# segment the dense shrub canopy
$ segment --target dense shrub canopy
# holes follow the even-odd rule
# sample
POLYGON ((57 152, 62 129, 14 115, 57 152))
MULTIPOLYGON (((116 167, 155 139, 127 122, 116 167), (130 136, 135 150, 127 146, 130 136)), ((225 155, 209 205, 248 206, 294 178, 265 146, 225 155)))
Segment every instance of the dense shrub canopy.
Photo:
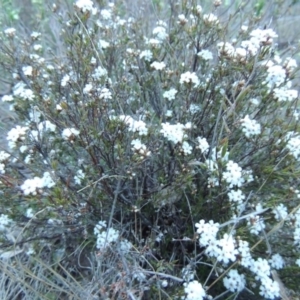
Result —
MULTIPOLYGON (((175 1, 169 5, 161 1, 152 7, 142 6, 131 16, 123 3, 96 4, 89 0, 79 0, 70 5, 53 5, 47 24, 41 31, 26 31, 5 25, 0 35, 0 64, 9 90, 2 98, 18 116, 18 123, 7 132, 7 147, 0 152, 1 213, 0 220, 3 279, 3 292, 9 300, 17 291, 22 299, 55 299, 68 296, 72 299, 148 299, 213 299, 241 293, 256 294, 268 299, 282 297, 286 290, 275 270, 294 268, 299 272, 300 218, 298 185, 300 149, 296 48, 290 48, 281 53, 276 44, 277 34, 272 28, 260 26, 258 17, 251 16, 240 24, 235 12, 228 17, 220 1, 215 1, 213 7, 200 6, 196 1, 175 1), (156 14, 146 15, 154 9, 156 14)), ((240 12, 246 7, 242 4, 238 8, 240 12)))

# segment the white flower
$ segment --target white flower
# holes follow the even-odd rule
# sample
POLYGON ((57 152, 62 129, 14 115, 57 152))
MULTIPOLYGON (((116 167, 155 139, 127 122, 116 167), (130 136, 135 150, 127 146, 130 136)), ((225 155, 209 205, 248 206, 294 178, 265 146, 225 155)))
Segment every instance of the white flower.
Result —
POLYGON ((22 185, 21 186, 21 190, 23 191, 24 195, 31 195, 29 194, 36 195, 37 193, 37 189, 41 189, 45 187, 50 188, 54 186, 56 184, 55 183, 52 178, 52 177, 49 172, 45 172, 42 178, 36 177, 35 177, 32 179, 26 179, 22 185))
POLYGON ((39 32, 32 32, 31 34, 31 38, 34 40, 38 40, 41 36, 41 33, 39 32))
POLYGON ((249 243, 247 241, 239 240, 238 243, 238 250, 241 257, 242 257, 240 262, 243 267, 250 268, 253 264, 253 260, 250 251, 249 243))
POLYGON ((186 300, 201 300, 205 298, 206 294, 204 289, 200 283, 197 281, 196 280, 186 283, 184 283, 184 290, 186 294, 186 300))
POLYGON ((183 25, 187 23, 188 22, 188 18, 187 20, 184 14, 180 14, 179 16, 178 14, 178 18, 179 22, 178 23, 183 25))
POLYGON ((217 45, 218 51, 220 56, 221 55, 222 55, 230 57, 234 56, 235 52, 235 49, 230 43, 226 42, 219 42, 217 45))
POLYGON ((284 67, 289 71, 287 72, 292 72, 297 68, 297 64, 296 60, 291 58, 292 57, 287 57, 289 58, 286 58, 283 65, 284 65, 284 67))
POLYGON ((139 56, 141 59, 144 58, 144 60, 150 62, 152 59, 153 55, 151 51, 152 50, 145 50, 141 52, 139 56))
POLYGON ((276 297, 280 297, 280 289, 279 284, 268 277, 264 277, 261 282, 262 282, 262 285, 260 287, 260 295, 267 299, 279 299, 276 297))
POLYGON ((107 227, 106 222, 107 221, 99 221, 94 228, 94 234, 97 235, 101 233, 102 229, 106 228, 107 227))
POLYGON ((98 45, 99 48, 102 49, 107 49, 110 45, 107 41, 100 39, 98 45))
POLYGON ((231 269, 223 280, 224 285, 229 291, 234 292, 239 292, 243 290, 245 286, 246 280, 245 282, 245 278, 243 274, 240 275, 235 269, 231 269))
POLYGON ((26 127, 22 127, 18 125, 16 127, 11 129, 7 134, 7 139, 9 142, 9 146, 10 148, 14 148, 16 146, 16 142, 19 141, 23 140, 25 139, 25 135, 27 131, 30 128, 26 127))
POLYGON ((75 8, 79 9, 82 13, 92 13, 94 16, 97 12, 97 9, 92 6, 94 5, 93 2, 90 0, 77 0, 75 4, 74 3, 75 8))
POLYGON ((64 87, 65 87, 70 80, 70 76, 67 74, 66 76, 65 74, 61 81, 61 86, 64 87))
POLYGON ((158 232, 158 233, 155 238, 156 243, 157 242, 161 242, 164 236, 164 234, 162 232, 158 232))
POLYGON ((190 106, 189 110, 191 114, 194 114, 200 111, 201 109, 202 108, 198 105, 192 103, 190 106))
POLYGON ((88 94, 92 91, 93 87, 93 85, 91 84, 86 84, 83 90, 83 94, 88 94))
POLYGON ((163 70, 166 66, 164 62, 159 62, 155 61, 150 65, 153 69, 158 70, 163 70))
POLYGON ((4 30, 4 32, 7 37, 11 37, 15 36, 16 30, 15 28, 6 28, 8 29, 4 30))
POLYGON ((258 258, 257 260, 253 260, 253 264, 251 268, 251 271, 256 274, 258 279, 266 278, 266 277, 270 276, 270 267, 267 260, 262 258, 258 258))
POLYGON ((279 36, 271 29, 263 29, 265 30, 258 29, 254 29, 250 34, 251 37, 256 40, 260 43, 266 44, 270 44, 273 42, 273 38, 275 38, 279 36))
POLYGON ((158 40, 163 41, 168 37, 168 35, 166 31, 166 28, 162 26, 158 26, 154 28, 152 34, 153 32, 153 34, 158 40))
POLYGON ((2 96, 1 100, 4 102, 10 102, 14 100, 13 96, 11 95, 6 95, 2 96))
MULTIPOLYGON (((29 57, 31 60, 37 62, 39 64, 43 64, 45 62, 45 58, 38 56, 40 55, 34 54, 30 54, 29 57)), ((48 75, 44 73, 43 76, 44 78, 48 78, 48 75)))
POLYGON ((110 90, 106 88, 102 88, 99 92, 100 92, 99 98, 102 99, 107 100, 112 99, 112 94, 110 90))
POLYGON ((281 203, 282 204, 280 204, 273 209, 273 214, 274 212, 275 218, 278 222, 279 221, 286 219, 286 218, 288 215, 287 207, 281 203))
POLYGON ((29 247, 27 251, 26 252, 25 251, 26 255, 31 256, 29 255, 34 255, 36 253, 33 247, 29 247))
POLYGON ((5 172, 5 164, 1 163, 0 164, 0 174, 4 174, 5 172))
POLYGON ((186 135, 184 130, 186 129, 185 125, 178 123, 174 125, 172 125, 167 122, 166 123, 162 123, 162 128, 160 132, 162 133, 164 137, 173 142, 176 144, 179 142, 182 142, 184 138, 186 135))
POLYGON ((238 166, 238 164, 230 160, 229 160, 226 166, 227 171, 222 173, 223 180, 224 180, 228 183, 230 188, 234 187, 235 186, 240 187, 244 183, 244 179, 242 177, 242 168, 238 166))
POLYGON ((245 61, 247 57, 247 53, 246 49, 239 47, 235 49, 234 57, 238 60, 241 61, 245 61))
POLYGON ((16 84, 13 89, 13 95, 22 98, 23 100, 27 100, 32 101, 34 98, 35 97, 33 91, 25 87, 27 86, 22 82, 20 82, 16 84))
POLYGON ((132 247, 132 243, 129 241, 125 239, 121 241, 120 244, 120 248, 119 248, 122 253, 125 254, 129 253, 129 252, 132 247))
POLYGON ((207 224, 204 220, 200 220, 199 223, 196 223, 195 226, 197 229, 197 233, 201 234, 200 235, 199 240, 199 244, 202 246, 207 246, 211 243, 210 242, 216 239, 216 236, 219 230, 219 223, 214 223, 211 219, 207 224))
POLYGON ((136 140, 132 140, 131 145, 132 143, 132 147, 133 149, 138 151, 138 150, 142 149, 145 145, 141 143, 142 142, 138 139, 134 139, 136 140))
POLYGON ((102 9, 100 12, 100 14, 104 20, 108 20, 111 19, 111 11, 110 11, 106 9, 102 9))
POLYGON ((161 286, 164 288, 166 288, 168 285, 168 281, 166 280, 162 280, 161 282, 161 286))
POLYGON ((11 155, 8 153, 4 151, 0 151, 0 162, 3 162, 7 160, 11 155))
POLYGON ((40 132, 40 133, 44 131, 55 132, 56 128, 56 125, 47 120, 46 121, 40 122, 38 125, 38 129, 40 132))
POLYGON ((258 106, 260 104, 260 100, 256 98, 251 98, 250 101, 250 103, 254 105, 254 106, 258 106))
POLYGON ((219 239, 219 246, 221 249, 221 250, 218 257, 217 258, 218 261, 222 261, 226 264, 228 264, 231 259, 232 262, 236 260, 236 255, 238 254, 238 250, 236 249, 235 248, 235 241, 231 235, 229 235, 226 233, 220 241, 219 239))
POLYGON ((42 116, 41 112, 35 108, 33 106, 33 108, 29 113, 29 118, 31 122, 38 123, 40 120, 42 116))
POLYGON ((92 77, 96 80, 98 80, 102 77, 105 77, 103 78, 107 77, 107 71, 106 69, 101 67, 100 65, 99 67, 98 67, 95 69, 93 75, 92 73, 92 77))
POLYGON ((34 45, 33 48, 35 51, 39 51, 43 48, 42 45, 34 45))
POLYGON ((219 22, 218 17, 211 13, 209 14, 207 14, 203 15, 203 19, 205 23, 213 25, 214 24, 218 24, 219 22))
POLYGON ((43 179, 38 177, 34 177, 33 179, 29 179, 25 180, 25 182, 20 187, 24 194, 25 195, 31 195, 29 194, 36 195, 37 193, 37 189, 39 189, 43 188, 44 184, 44 183, 43 179))
POLYGON ((234 202, 241 202, 245 199, 245 195, 243 195, 241 190, 239 189, 237 190, 231 190, 228 194, 229 201, 234 202))
POLYGON ((197 53, 197 56, 201 57, 204 60, 212 60, 213 58, 212 52, 208 50, 203 49, 202 51, 201 49, 201 51, 197 53))
POLYGON ((32 164, 33 162, 33 156, 30 154, 26 156, 24 160, 25 164, 32 164))
POLYGON ((258 40, 252 38, 252 39, 244 41, 241 42, 241 47, 245 49, 249 55, 253 56, 256 55, 260 47, 259 41, 256 41, 258 40))
POLYGON ((169 89, 171 90, 166 91, 163 93, 163 97, 169 100, 170 101, 175 99, 175 95, 177 94, 177 90, 173 88, 169 89))
POLYGON ((245 134, 245 136, 249 138, 252 136, 259 135, 261 132, 261 127, 259 123, 255 120, 251 120, 247 114, 242 120, 241 118, 242 128, 243 126, 242 130, 245 134))
POLYGON ((148 130, 146 124, 146 123, 141 120, 137 121, 132 118, 131 116, 122 115, 119 117, 121 121, 128 125, 128 130, 134 132, 138 132, 140 136, 141 135, 146 135, 148 134, 148 130))
POLYGON ((136 152, 137 152, 143 156, 149 156, 151 153, 151 151, 148 151, 146 145, 142 144, 140 140, 138 139, 134 139, 136 140, 132 140, 131 144, 132 146, 132 150, 136 152))
POLYGON ((197 14, 201 15, 200 14, 202 13, 203 9, 199 4, 198 6, 197 4, 196 9, 197 14))
POLYGON ((198 83, 200 83, 198 78, 195 72, 192 73, 188 71, 189 72, 186 72, 182 74, 181 73, 180 82, 182 84, 186 83, 187 84, 193 83, 195 88, 196 87, 200 84, 198 83))
POLYGON ((191 266, 192 265, 188 265, 182 269, 181 274, 182 272, 182 277, 184 281, 189 282, 193 280, 195 276, 194 272, 191 266))
POLYGON ((192 149, 194 149, 187 143, 189 142, 184 141, 182 144, 182 149, 185 155, 188 155, 192 153, 192 149))
POLYGON ((299 225, 297 228, 295 225, 296 228, 293 235, 294 240, 294 244, 297 245, 299 245, 300 243, 300 229, 299 225))
POLYGON ((80 185, 82 180, 85 178, 85 174, 80 168, 76 173, 76 175, 74 177, 75 184, 76 184, 80 185))
POLYGON ((171 110, 167 110, 165 114, 165 116, 169 118, 173 116, 173 111, 171 110))
POLYGON ((274 97, 280 102, 290 102, 297 98, 298 96, 298 91, 293 89, 289 89, 285 86, 286 87, 274 88, 273 93, 274 97))
POLYGON ((286 147, 295 158, 296 159, 298 159, 300 155, 300 136, 294 136, 296 137, 292 137, 289 139, 287 144, 286 147))
POLYGON ((265 225, 263 219, 258 216, 248 217, 247 222, 248 226, 250 226, 250 228, 249 229, 251 234, 258 235, 265 227, 265 225))
POLYGON ((278 270, 283 268, 285 264, 284 260, 281 255, 278 254, 274 254, 271 258, 270 260, 269 258, 269 262, 271 266, 271 267, 278 270))
POLYGON ((191 122, 187 122, 184 126, 185 129, 191 129, 192 127, 192 123, 191 122))
POLYGON ((0 232, 1 232, 5 231, 10 223, 12 223, 12 221, 7 215, 1 214, 0 217, 0 232))
POLYGON ((206 139, 207 138, 202 137, 204 138, 200 137, 197 137, 197 139, 198 143, 197 148, 199 148, 203 154, 206 154, 208 151, 210 147, 206 139))
POLYGON ((140 282, 144 281, 146 280, 146 276, 145 275, 142 271, 136 270, 134 274, 133 273, 133 278, 139 281, 140 282))
POLYGON ((267 71, 268 74, 264 83, 266 83, 270 91, 273 87, 277 87, 284 83, 286 78, 286 72, 284 68, 282 66, 278 65, 273 65, 268 68, 267 71))
POLYGON ((80 132, 81 131, 76 130, 78 129, 72 128, 67 128, 63 130, 62 135, 63 139, 67 140, 74 139, 74 137, 78 136, 80 132))
POLYGON ((219 247, 219 241, 216 239, 209 237, 208 234, 202 234, 201 238, 200 245, 206 245, 205 254, 211 257, 219 257, 221 253, 222 250, 219 247))
POLYGON ((34 213, 32 208, 28 208, 26 211, 25 216, 28 218, 33 218, 34 217, 34 213))
POLYGON ((96 246, 99 250, 103 250, 107 247, 106 246, 114 242, 116 242, 119 237, 119 231, 116 230, 112 228, 107 228, 109 229, 105 230, 106 226, 106 222, 104 221, 100 221, 95 227, 94 229, 94 233, 97 237, 96 246))
POLYGON ((23 69, 22 70, 24 74, 25 75, 29 77, 32 76, 33 69, 32 66, 25 66, 21 68, 23 69))
POLYGON ((156 48, 160 48, 161 44, 160 40, 152 38, 148 40, 147 39, 146 44, 150 44, 152 46, 150 47, 156 48))
POLYGON ((52 175, 48 172, 44 172, 42 180, 43 181, 42 185, 43 183, 43 187, 45 187, 50 188, 54 186, 55 184, 54 180, 52 179, 53 175, 51 176, 52 175))
POLYGON ((241 26, 241 31, 244 32, 246 32, 248 30, 248 26, 244 25, 241 26))

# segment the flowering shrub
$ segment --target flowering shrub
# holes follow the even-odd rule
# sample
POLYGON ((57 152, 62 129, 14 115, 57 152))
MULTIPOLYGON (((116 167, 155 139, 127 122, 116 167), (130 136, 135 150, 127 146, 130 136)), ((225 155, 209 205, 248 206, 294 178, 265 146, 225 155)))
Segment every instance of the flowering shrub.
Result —
MULTIPOLYGON (((153 299, 157 296, 167 299, 204 299, 245 292, 271 299, 279 298, 284 288, 272 275, 273 271, 299 264, 300 226, 300 212, 298 184, 299 158, 298 92, 294 84, 297 70, 296 60, 291 56, 281 56, 276 46, 277 35, 273 29, 245 25, 230 39, 227 30, 232 20, 221 20, 215 12, 206 11, 194 1, 179 1, 169 12, 169 20, 150 20, 146 27, 144 17, 125 17, 122 3, 108 4, 106 8, 100 8, 91 0, 77 0, 66 15, 64 8, 52 6, 61 41, 60 47, 52 49, 40 33, 34 31, 25 37, 14 28, 6 28, 1 34, 1 66, 9 74, 12 92, 2 97, 19 116, 20 122, 7 133, 7 150, 0 153, 0 165, 2 197, 0 224, 2 235, 2 258, 19 260, 24 265, 38 264, 46 269, 45 282, 54 277, 57 291, 51 294, 54 298, 70 296, 80 299, 153 299)), ((26 300, 33 296, 25 284, 18 287, 26 300)), ((48 292, 45 284, 40 293, 48 292)))

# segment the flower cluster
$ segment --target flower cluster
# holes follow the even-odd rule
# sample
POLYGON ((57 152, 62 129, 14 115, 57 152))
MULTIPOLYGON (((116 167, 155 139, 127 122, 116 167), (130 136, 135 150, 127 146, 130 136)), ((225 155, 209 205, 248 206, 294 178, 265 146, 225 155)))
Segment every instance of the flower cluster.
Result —
POLYGON ((202 286, 198 281, 194 280, 187 283, 184 283, 184 290, 186 294, 186 297, 183 299, 190 300, 200 300, 205 299, 206 295, 205 291, 202 286))
POLYGON ((1 214, 0 217, 0 231, 2 232, 6 230, 12 222, 12 221, 7 215, 1 214))
MULTIPOLYGON (((282 257, 278 254, 273 255, 269 261, 270 265, 266 259, 259 258, 256 260, 252 258, 250 251, 248 242, 240 240, 237 242, 232 235, 224 234, 222 239, 217 239, 217 235, 220 225, 211 221, 207 223, 203 220, 195 224, 199 238, 200 245, 206 247, 205 254, 212 258, 216 258, 216 260, 226 266, 230 261, 235 262, 240 255, 240 261, 242 266, 249 269, 253 273, 255 274, 255 278, 261 282, 260 293, 263 297, 273 299, 279 296, 279 284, 270 278, 271 272, 271 267, 278 269, 282 268, 284 264, 282 257)), ((245 275, 239 274, 237 270, 231 269, 226 275, 223 280, 224 285, 230 292, 240 292, 245 288, 246 284, 245 275)))
POLYGON ((29 128, 27 127, 22 127, 18 125, 16 127, 11 129, 7 134, 8 145, 11 149, 16 147, 17 142, 20 141, 24 141, 26 133, 29 128))
MULTIPOLYGON (((99 221, 97 225, 94 228, 94 234, 97 237, 96 246, 100 251, 103 251, 110 245, 117 242, 120 238, 120 234, 119 231, 112 228, 107 228, 106 221, 99 221)), ((119 250, 124 253, 128 253, 132 247, 132 243, 125 239, 124 239, 122 240, 121 240, 119 245, 120 249, 119 250)))
POLYGON ((242 175, 242 168, 236 163, 231 160, 229 160, 226 165, 226 170, 222 175, 223 179, 229 186, 231 188, 235 186, 237 187, 241 187, 245 181, 242 175))
POLYGON ((232 292, 238 292, 242 291, 245 287, 245 282, 246 284, 245 277, 243 274, 239 274, 237 270, 233 269, 231 269, 223 280, 224 285, 227 289, 228 290, 232 292))
POLYGON ((175 144, 182 142, 185 137, 187 137, 186 130, 189 129, 190 129, 191 125, 190 123, 185 124, 185 125, 178 123, 173 125, 167 122, 168 123, 163 123, 161 124, 162 126, 161 132, 165 138, 166 138, 170 141, 171 141, 175 144))
POLYGON ((49 172, 45 172, 42 178, 38 177, 33 177, 35 178, 25 180, 21 187, 20 187, 24 195, 28 195, 32 194, 33 195, 37 195, 38 191, 46 187, 47 188, 53 188, 51 187, 55 186, 55 180, 54 182, 53 177, 49 172))
POLYGON ((74 3, 75 8, 76 8, 82 12, 83 13, 92 13, 94 16, 97 12, 97 10, 94 6, 94 3, 90 0, 77 0, 75 4, 74 3))
POLYGON ((97 238, 96 245, 97 249, 102 250, 103 250, 110 244, 117 241, 119 237, 119 232, 116 230, 112 228, 105 229, 107 228, 106 222, 104 221, 99 221, 97 225, 95 226, 94 231, 94 236, 95 234, 97 238))
POLYGON ((286 139, 288 140, 286 147, 293 156, 298 160, 300 155, 300 136, 296 134, 290 133, 289 133, 286 139))
POLYGON ((188 71, 189 72, 186 72, 182 74, 181 73, 180 81, 178 81, 182 84, 186 83, 187 84, 193 84, 194 87, 197 87, 200 83, 199 79, 195 72, 192 73, 188 71))
POLYGON ((241 119, 242 126, 242 130, 247 138, 249 138, 253 136, 258 135, 261 133, 261 128, 260 124, 256 121, 255 120, 251 120, 247 114, 243 119, 241 119))
POLYGON ((127 125, 128 125, 128 130, 134 132, 138 132, 140 136, 146 135, 148 134, 148 130, 147 126, 145 122, 141 120, 138 120, 138 121, 129 116, 122 115, 118 118, 121 120, 127 125))

